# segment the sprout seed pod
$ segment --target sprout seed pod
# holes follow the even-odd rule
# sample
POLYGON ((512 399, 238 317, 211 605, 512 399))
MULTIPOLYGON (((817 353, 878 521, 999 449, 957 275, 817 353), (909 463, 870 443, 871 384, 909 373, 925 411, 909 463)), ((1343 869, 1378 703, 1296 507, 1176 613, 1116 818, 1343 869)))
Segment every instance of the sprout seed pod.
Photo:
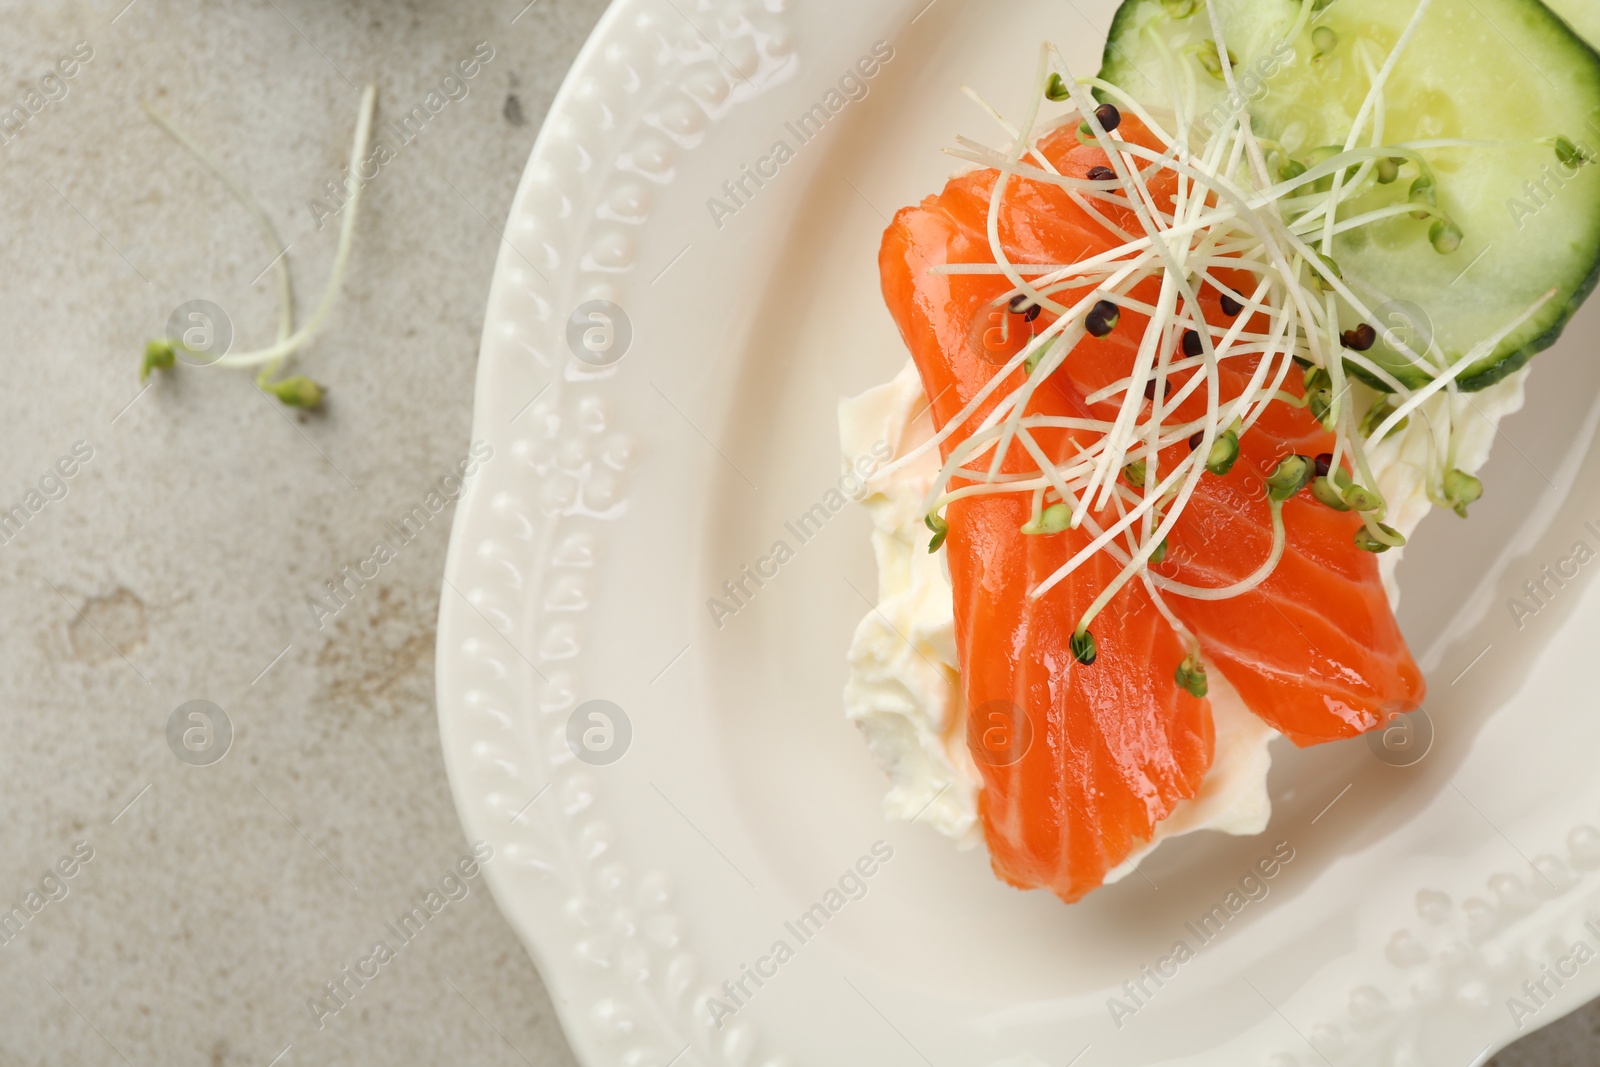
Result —
MULTIPOLYGON (((1380 425, 1394 412, 1396 405, 1393 399, 1387 397, 1373 404, 1358 425, 1358 431, 1362 436, 1370 438, 1380 425)), ((1403 432, 1409 424, 1409 416, 1405 416, 1391 431, 1391 433, 1403 432)))
POLYGON ((1104 166, 1095 166, 1088 171, 1086 175, 1087 179, 1093 181, 1116 181, 1116 173, 1109 168, 1104 166))
POLYGON ((1444 494, 1455 512, 1462 518, 1466 518, 1468 506, 1482 497, 1484 489, 1481 480, 1456 468, 1451 468, 1445 475, 1443 481, 1444 494))
POLYGON ((1094 113, 1097 120, 1103 129, 1108 133, 1117 129, 1123 119, 1120 112, 1114 105, 1107 103, 1099 106, 1094 113))
MULTIPOLYGON (((1196 47, 1197 57, 1205 70, 1218 80, 1223 80, 1223 67, 1221 55, 1214 40, 1208 39, 1196 47)), ((1228 57, 1228 63, 1230 67, 1237 66, 1238 62, 1235 56, 1229 50, 1228 57)))
POLYGON ((1123 473, 1130 485, 1141 488, 1145 486, 1147 477, 1146 461, 1138 460, 1129 464, 1124 468, 1123 473))
POLYGON ((1243 310, 1243 304, 1238 301, 1228 294, 1224 293, 1221 297, 1220 302, 1220 306, 1223 314, 1231 318, 1240 314, 1243 310))
POLYGON ((1344 499, 1340 489, 1325 475, 1314 479, 1310 486, 1312 495, 1317 501, 1337 511, 1347 511, 1351 510, 1350 506, 1344 499))
POLYGON ((1063 79, 1059 73, 1052 73, 1048 81, 1046 91, 1046 97, 1052 101, 1059 102, 1069 99, 1071 94, 1063 79))
POLYGON ((1204 352, 1204 346, 1200 334, 1193 330, 1189 330, 1184 333, 1182 340, 1182 350, 1185 355, 1191 358, 1199 357, 1204 352))
POLYGON ((1196 11, 1196 0, 1161 0, 1168 15, 1175 19, 1182 19, 1191 16, 1196 11))
POLYGON ((1196 698, 1204 698, 1208 692, 1208 683, 1205 669, 1197 655, 1191 655, 1182 660, 1174 673, 1175 680, 1178 686, 1196 698))
POLYGON ((1045 535, 1061 533, 1071 528, 1071 509, 1064 503, 1058 502, 1043 509, 1038 520, 1027 523, 1021 529, 1022 533, 1030 535, 1045 535))
POLYGON ((1168 541, 1164 538, 1148 558, 1148 562, 1152 564, 1159 564, 1165 560, 1168 550, 1168 541))
POLYGON ((1240 455, 1240 450, 1237 434, 1231 429, 1215 439, 1207 458, 1206 467, 1210 473, 1223 477, 1229 473, 1240 455))
POLYGON ((1314 471, 1313 461, 1308 457, 1297 454, 1284 458, 1266 479, 1266 483, 1271 499, 1279 502, 1286 501, 1301 491, 1311 482, 1314 471))
POLYGON ((933 533, 928 550, 930 554, 937 552, 945 541, 949 531, 948 522, 935 512, 930 512, 925 517, 925 524, 933 533))
POLYGON ((147 380, 152 370, 163 370, 172 368, 175 364, 175 351, 172 341, 164 339, 147 341, 139 376, 141 384, 147 380))
POLYGON ((1312 44, 1317 50, 1313 58, 1318 58, 1334 50, 1337 46, 1339 39, 1338 34, 1328 26, 1318 26, 1312 33, 1312 44))
POLYGON ((1362 512, 1369 512, 1378 510, 1382 505, 1382 500, 1376 493, 1357 483, 1350 483, 1343 487, 1341 495, 1345 503, 1352 509, 1362 512))
POLYGON ((1279 176, 1282 181, 1291 181, 1305 173, 1307 168, 1304 164, 1291 158, 1279 167, 1279 176))
POLYGON ((1313 417, 1317 419, 1326 429, 1333 430, 1333 395, 1330 388, 1319 388, 1307 394, 1308 408, 1313 417))
MULTIPOLYGON (((1430 209, 1437 207, 1437 196, 1433 179, 1424 174, 1413 181, 1408 197, 1410 202, 1423 205, 1430 209)), ((1433 216, 1433 211, 1420 209, 1410 212, 1413 219, 1423 220, 1433 216)))
POLYGON ((1070 649, 1078 662, 1085 666, 1092 665, 1097 657, 1097 645, 1091 632, 1085 629, 1073 633, 1069 640, 1070 649))
POLYGON ((1391 184, 1398 179, 1400 163, 1395 157, 1382 157, 1376 162, 1375 171, 1376 180, 1380 184, 1391 184))
POLYGON ((1577 145, 1567 137, 1562 136, 1557 138, 1554 145, 1556 155, 1559 162, 1564 166, 1570 169, 1576 169, 1593 161, 1593 156, 1586 150, 1577 145))
POLYGON ((1379 528, 1388 540, 1379 539, 1372 534, 1365 525, 1359 528, 1354 535, 1354 542, 1359 549, 1374 553, 1382 553, 1393 547, 1403 547, 1407 540, 1389 525, 1378 523, 1379 528))
POLYGON ((1317 252, 1316 254, 1321 262, 1324 271, 1313 271, 1312 280, 1317 289, 1323 292, 1333 292, 1335 288, 1327 275, 1331 275, 1335 279, 1343 280, 1343 274, 1336 261, 1324 254, 1317 252))
POLYGON ((1447 219, 1438 219, 1431 225, 1429 232, 1429 239, 1435 250, 1441 254, 1448 255, 1458 250, 1462 242, 1463 234, 1460 228, 1454 222, 1447 219))
POLYGON ((293 376, 276 382, 260 383, 263 391, 270 393, 287 406, 308 409, 316 408, 321 404, 325 391, 307 376, 293 376))

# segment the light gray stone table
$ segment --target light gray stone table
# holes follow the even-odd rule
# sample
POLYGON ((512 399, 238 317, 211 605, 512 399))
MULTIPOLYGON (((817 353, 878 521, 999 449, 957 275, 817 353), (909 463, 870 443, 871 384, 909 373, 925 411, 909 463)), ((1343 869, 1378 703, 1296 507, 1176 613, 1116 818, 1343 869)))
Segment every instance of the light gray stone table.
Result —
MULTIPOLYGON (((573 1063, 540 979, 477 877, 445 883, 455 896, 334 1015, 307 1006, 451 871, 467 850, 441 767, 432 689, 435 618, 450 513, 438 514, 335 615, 306 604, 420 502, 466 453, 481 316, 505 214, 536 132, 563 74, 604 6, 597 0, 278 0, 0 0, 0 344, 0 511, 24 508, 0 533, 0 802, 0 911, 23 908, 20 931, 0 926, 0 1065, 539 1064, 573 1063), (172 115, 253 191, 281 229, 304 317, 316 303, 332 263, 337 219, 319 227, 328 182, 340 179, 363 83, 380 89, 380 134, 395 152, 367 187, 345 292, 327 330, 296 365, 330 388, 325 412, 300 416, 261 398, 245 374, 181 367, 141 391, 136 372, 142 346, 185 300, 207 299, 226 311, 242 351, 273 339, 272 248, 218 181, 143 116, 141 99, 172 115), (166 740, 173 710, 194 699, 222 707, 235 734, 227 757, 208 767, 181 763, 166 740), (494 52, 405 145, 386 123, 420 105, 482 41, 494 52)), ((1600 1013, 1588 1008, 1496 1060, 1503 1067, 1596 1063, 1600 1013)))

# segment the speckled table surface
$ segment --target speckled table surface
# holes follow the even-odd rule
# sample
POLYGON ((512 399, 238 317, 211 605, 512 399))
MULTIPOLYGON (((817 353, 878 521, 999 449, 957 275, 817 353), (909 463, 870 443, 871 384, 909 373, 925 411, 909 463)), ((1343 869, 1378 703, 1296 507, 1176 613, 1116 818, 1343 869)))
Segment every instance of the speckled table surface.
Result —
MULTIPOLYGON (((540 976, 475 877, 441 766, 432 687, 435 616, 450 515, 435 515, 336 613, 307 604, 448 477, 466 453, 481 318, 504 217, 536 132, 563 74, 605 5, 593 0, 0 0, 0 253, 4 259, 4 418, 0 420, 0 714, 6 742, 0 752, 0 913, 0 1064, 572 1064, 540 976), (256 194, 281 231, 304 317, 322 293, 336 246, 335 199, 363 83, 379 87, 381 126, 421 105, 429 117, 367 184, 345 292, 327 329, 297 364, 330 389, 323 412, 297 415, 260 396, 245 374, 180 366, 142 390, 136 375, 142 346, 186 300, 208 300, 228 317, 237 351, 270 343, 276 325, 271 246, 217 180, 142 114, 141 99, 171 115, 256 194), (358 985, 344 976, 397 918, 436 889, 440 908, 374 977, 358 985), (348 1006, 336 1014, 314 1008, 328 981, 345 983, 348 1006), (176 709, 196 699, 218 709, 169 733, 176 709), (230 729, 226 759, 207 759, 230 729), (476 57, 475 74, 443 81, 476 57)), ((1496 1058, 1502 1067, 1600 1062, 1600 1010, 1581 1010, 1496 1058)))

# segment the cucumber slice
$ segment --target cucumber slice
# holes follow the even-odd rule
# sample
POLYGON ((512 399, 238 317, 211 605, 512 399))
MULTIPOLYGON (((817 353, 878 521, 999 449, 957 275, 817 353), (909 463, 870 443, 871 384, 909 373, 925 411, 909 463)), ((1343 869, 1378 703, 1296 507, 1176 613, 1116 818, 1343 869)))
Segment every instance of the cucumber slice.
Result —
MULTIPOLYGON (((1564 163, 1554 143, 1562 138, 1600 160, 1600 57, 1538 0, 1434 0, 1389 78, 1384 94, 1384 144, 1451 139, 1496 142, 1489 146, 1422 148, 1440 208, 1462 231, 1458 247, 1429 240, 1433 218, 1419 221, 1406 214, 1336 236, 1333 255, 1353 292, 1377 306, 1379 334, 1394 330, 1410 345, 1418 328, 1433 337, 1453 364, 1552 290, 1556 296, 1489 354, 1461 371, 1460 389, 1479 389, 1498 380, 1553 343, 1600 273, 1600 166, 1564 163)), ((1170 110, 1173 79, 1195 85, 1196 115, 1225 119, 1230 103, 1218 66, 1208 3, 1215 5, 1240 89, 1249 93, 1253 130, 1302 163, 1313 164, 1323 146, 1343 145, 1372 82, 1367 71, 1380 69, 1417 8, 1415 0, 1125 0, 1107 41, 1101 76, 1149 107, 1170 110)), ((1406 201, 1421 167, 1409 161, 1392 184, 1377 184, 1340 208, 1341 219, 1406 201)), ((1382 340, 1366 355, 1411 388, 1429 377, 1382 340)), ((1357 147, 1372 143, 1370 119, 1357 147)), ((1345 308, 1344 329, 1360 324, 1345 308)))
POLYGON ((1600 47, 1600 4, 1593 0, 1545 0, 1546 4, 1592 47, 1600 47))

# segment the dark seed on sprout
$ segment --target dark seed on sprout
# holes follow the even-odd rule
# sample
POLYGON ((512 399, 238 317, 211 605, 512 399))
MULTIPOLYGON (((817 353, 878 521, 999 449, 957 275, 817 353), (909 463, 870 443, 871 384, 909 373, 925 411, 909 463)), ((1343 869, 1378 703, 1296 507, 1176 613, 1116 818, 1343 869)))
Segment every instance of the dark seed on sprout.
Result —
POLYGON ((1200 356, 1204 350, 1202 339, 1196 331, 1190 330, 1185 332, 1182 341, 1182 349, 1185 355, 1192 358, 1200 356))
POLYGON ((1188 439, 1188 446, 1192 451, 1198 448, 1203 441, 1204 436, 1203 431, 1197 431, 1188 439))
POLYGON ((1226 316, 1231 317, 1235 317, 1243 311, 1243 304, 1236 300, 1225 292, 1221 297, 1221 309, 1226 316))
POLYGON ((1046 97, 1051 100, 1058 102, 1067 100, 1070 96, 1070 92, 1063 79, 1059 73, 1053 73, 1047 82, 1046 97))
POLYGON ((1023 315, 1027 321, 1031 322, 1037 319, 1042 311, 1042 307, 1036 303, 1032 303, 1030 298, 1025 294, 1018 294, 1009 301, 1008 307, 1013 314, 1023 315))
POLYGON ((1090 334, 1098 338, 1106 337, 1116 328, 1120 320, 1120 307, 1111 301, 1101 300, 1094 305, 1085 317, 1085 327, 1090 334))
POLYGON ((1095 116, 1103 129, 1108 132, 1115 130, 1120 125, 1122 118, 1120 111, 1113 105, 1108 103, 1100 105, 1095 111, 1095 116))
POLYGON ((1316 477, 1323 478, 1327 477, 1332 467, 1333 457, 1331 453, 1321 453, 1315 457, 1314 461, 1316 477))
POLYGON ((1351 330, 1344 331, 1341 335, 1341 341, 1344 346, 1355 351, 1369 351, 1374 345, 1378 336, 1375 329, 1371 324, 1363 323, 1351 330))
POLYGON ((1088 180, 1095 181, 1111 181, 1116 180, 1116 175, 1114 171, 1107 167, 1103 166, 1096 166, 1088 171, 1086 176, 1088 180))
MULTIPOLYGON (((1155 397, 1156 389, 1156 380, 1152 378, 1146 382, 1144 392, 1146 400, 1153 401, 1155 397)), ((1172 387, 1171 382, 1164 382, 1163 397, 1170 395, 1172 387)))

